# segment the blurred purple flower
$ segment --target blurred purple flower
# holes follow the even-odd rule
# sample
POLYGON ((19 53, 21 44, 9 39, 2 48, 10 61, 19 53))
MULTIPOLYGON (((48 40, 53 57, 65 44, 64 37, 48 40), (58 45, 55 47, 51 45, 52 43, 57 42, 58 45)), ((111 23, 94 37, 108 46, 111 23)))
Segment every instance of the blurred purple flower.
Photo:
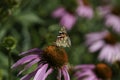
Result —
POLYGON ((76 8, 76 12, 79 16, 84 17, 90 19, 93 17, 93 10, 91 6, 87 5, 84 4, 84 0, 78 0, 79 5, 77 9, 76 8))
POLYGON ((110 14, 111 8, 111 6, 107 5, 109 6, 101 6, 97 8, 98 13, 101 17, 105 17, 109 12, 110 14))
POLYGON ((85 65, 79 65, 74 67, 74 69, 73 69, 75 73, 74 72, 74 76, 78 79, 76 80, 100 80, 96 75, 94 72, 95 66, 96 65, 90 64, 85 64, 87 65, 83 64, 85 65))
POLYGON ((56 9, 52 14, 53 17, 56 18, 61 18, 63 16, 65 16, 63 15, 67 13, 68 12, 64 9, 66 8, 60 7, 56 9))
POLYGON ((65 27, 69 30, 72 28, 76 21, 76 17, 69 13, 68 13, 64 14, 64 15, 61 19, 60 24, 64 26, 67 26, 65 27))
POLYGON ((78 80, 111 80, 112 76, 112 71, 111 66, 110 68, 107 64, 101 63, 99 63, 95 65, 93 64, 84 64, 78 65, 72 68, 73 70, 73 74, 77 79, 78 80))
MULTIPOLYGON (((98 11, 101 16, 105 19, 105 24, 107 27, 111 27, 115 32, 120 33, 120 16, 115 14, 114 15, 113 9, 114 11, 114 7, 109 5, 110 6, 104 6, 98 7, 98 11)), ((116 8, 115 7, 115 9, 116 9, 116 8)))
POLYGON ((103 32, 98 32, 90 33, 87 35, 86 36, 86 43, 89 47, 90 52, 93 52, 100 51, 99 57, 98 55, 99 60, 104 60, 110 63, 112 63, 116 61, 120 61, 120 43, 118 42, 117 41, 115 38, 116 37, 107 31, 101 31, 103 32))
POLYGON ((64 50, 55 46, 49 46, 44 50, 43 51, 36 48, 29 50, 20 54, 21 55, 25 56, 24 57, 17 61, 12 67, 13 69, 16 68, 21 67, 19 66, 24 66, 24 69, 20 71, 18 75, 19 75, 23 72, 28 69, 33 65, 37 63, 38 65, 38 67, 32 72, 26 75, 19 80, 29 80, 33 77, 35 78, 32 80, 45 80, 49 74, 51 74, 55 69, 58 70, 58 77, 57 75, 58 80, 62 80, 61 79, 62 74, 64 76, 64 80, 70 80, 69 74, 68 73, 66 64, 67 62, 67 56, 64 50), (62 54, 59 54, 59 50, 60 52, 62 54), (57 50, 54 49, 58 48, 57 49, 57 50))
POLYGON ((107 27, 112 27, 113 29, 114 30, 118 33, 120 33, 120 17, 113 14, 110 14, 106 16, 106 20, 105 23, 107 27))
POLYGON ((57 8, 52 14, 52 16, 55 18, 60 18, 60 25, 64 26, 69 30, 72 28, 76 21, 76 16, 75 16, 72 14, 66 11, 65 8, 61 7, 57 8))

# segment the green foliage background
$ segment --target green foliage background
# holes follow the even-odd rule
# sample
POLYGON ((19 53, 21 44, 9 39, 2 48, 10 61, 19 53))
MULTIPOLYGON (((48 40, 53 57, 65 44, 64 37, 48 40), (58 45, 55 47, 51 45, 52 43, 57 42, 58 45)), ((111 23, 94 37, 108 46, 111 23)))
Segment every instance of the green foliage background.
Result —
MULTIPOLYGON (((74 9, 75 5, 74 5, 70 3, 74 0, 65 0, 64 3, 64 4, 61 3, 62 0, 16 0, 0 0, 0 80, 8 80, 8 53, 7 53, 2 45, 3 39, 9 36, 10 36, 14 37, 16 41, 16 48, 13 49, 11 53, 12 53, 12 64, 21 58, 17 55, 20 53, 29 49, 35 48, 36 47, 41 49, 48 45, 49 45, 54 41, 55 41, 58 34, 58 32, 60 28, 59 24, 59 20, 51 17, 51 13, 58 7, 61 5, 65 5, 64 6, 70 9, 74 9)), ((68 33, 71 39, 72 45, 70 48, 66 48, 67 54, 68 52, 69 63, 74 66, 74 65, 83 64, 95 64, 100 62, 97 59, 97 57, 98 53, 93 54, 89 52, 84 42, 85 42, 85 35, 90 32, 100 31, 106 28, 103 21, 105 21, 100 17, 98 16, 98 12, 96 11, 96 7, 100 5, 101 1, 102 0, 90 0, 90 4, 91 3, 94 10, 94 16, 91 20, 85 19, 81 17, 78 17, 78 19, 76 23, 71 30, 68 31, 68 33)), ((12 73, 13 80, 19 80, 22 75, 17 77, 16 76, 18 72, 18 70, 13 70, 12 73)), ((118 0, 112 0, 111 4, 115 5, 120 3, 120 1, 118 0)), ((118 76, 113 77, 113 80, 120 80, 120 75, 116 75, 118 76)), ((54 80, 54 78, 53 77, 49 77, 51 78, 47 80, 54 80)), ((26 73, 32 70, 36 65, 35 66, 26 72, 26 73)))

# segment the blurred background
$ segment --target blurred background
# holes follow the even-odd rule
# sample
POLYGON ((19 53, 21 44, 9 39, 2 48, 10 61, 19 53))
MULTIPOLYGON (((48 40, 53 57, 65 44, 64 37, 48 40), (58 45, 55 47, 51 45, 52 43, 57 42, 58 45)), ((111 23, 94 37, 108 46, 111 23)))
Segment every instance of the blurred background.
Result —
MULTIPOLYGON (((85 43, 86 39, 85 36, 90 33, 93 32, 99 32, 104 30, 108 30, 115 34, 114 36, 118 35, 117 38, 120 38, 119 36, 120 28, 120 0, 53 0, 55 1, 49 0, 0 0, 0 80, 8 80, 8 72, 9 68, 8 59, 10 53, 11 55, 11 64, 15 63, 18 59, 20 59, 19 53, 26 51, 33 48, 38 48, 42 49, 46 46, 50 45, 55 41, 61 26, 65 26, 66 28, 72 44, 70 48, 65 48, 68 54, 69 62, 69 64, 73 66, 83 64, 96 64, 101 62, 103 61, 99 61, 97 55, 98 57, 99 52, 97 52, 91 53, 88 48, 88 47, 85 43), (110 14, 114 14, 117 18, 117 20, 112 21, 113 19, 111 21, 107 21, 105 20, 110 20, 107 15, 109 15, 110 14)), ((117 66, 117 70, 115 65, 116 65, 107 63, 113 69, 114 75, 113 75, 111 80, 120 80, 120 68, 118 63, 117 66)), ((18 72, 18 70, 12 70, 12 80, 19 80, 20 78, 23 74, 20 76, 16 76, 18 72)), ((30 70, 26 71, 25 74, 29 72, 33 69, 34 69, 34 65, 30 70)), ((47 80, 53 80, 52 75, 50 79, 47 80)), ((73 77, 72 80, 76 80, 73 77)), ((120 42, 120 40, 117 41, 120 42)))

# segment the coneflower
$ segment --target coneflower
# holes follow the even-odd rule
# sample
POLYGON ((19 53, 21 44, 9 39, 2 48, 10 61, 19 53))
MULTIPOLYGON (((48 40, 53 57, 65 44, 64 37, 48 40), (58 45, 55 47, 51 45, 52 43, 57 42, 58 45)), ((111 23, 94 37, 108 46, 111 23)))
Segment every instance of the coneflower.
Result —
POLYGON ((89 19, 93 18, 94 12, 88 0, 77 0, 79 6, 78 7, 76 10, 76 12, 79 16, 89 19))
POLYGON ((111 27, 113 30, 114 31, 118 33, 120 33, 120 7, 118 6, 113 6, 110 5, 106 6, 102 6, 98 8, 98 10, 101 16, 105 19, 105 23, 106 27, 111 27))
POLYGON ((111 33, 111 32, 106 31, 102 31, 100 32, 96 32, 87 34, 86 37, 86 43, 89 47, 90 52, 93 52, 91 53, 98 51, 100 51, 99 56, 98 55, 99 60, 105 60, 106 62, 113 63, 117 61, 120 61, 120 44, 118 38, 111 33))
POLYGON ((63 7, 61 7, 63 6, 59 7, 55 10, 53 11, 52 16, 54 18, 60 18, 60 24, 64 26, 69 30, 73 27, 76 22, 77 18, 75 15, 69 12, 63 7))
POLYGON ((75 72, 73 72, 75 77, 76 77, 77 80, 111 80, 112 76, 112 72, 111 68, 107 65, 103 63, 100 63, 96 65, 92 64, 86 64, 78 65, 74 67, 73 66, 73 71, 75 72))
MULTIPOLYGON (((37 48, 32 49, 25 52, 23 52, 19 55, 24 56, 24 57, 19 60, 14 64, 13 65, 12 67, 13 69, 18 67, 19 66, 24 66, 24 69, 17 74, 21 74, 24 71, 31 67, 33 65, 37 63, 38 65, 38 66, 35 70, 28 74, 22 77, 20 80, 29 80, 33 77, 34 77, 33 80, 45 80, 49 74, 53 72, 53 70, 57 70, 58 72, 58 74, 57 79, 60 80, 61 80, 62 75, 64 78, 64 80, 70 80, 69 73, 68 75, 67 67, 68 59, 66 51, 65 51, 63 47, 62 49, 62 46, 64 47, 69 47, 70 45, 68 46, 68 44, 65 45, 67 46, 63 45, 65 46, 59 44, 60 40, 69 40, 67 39, 63 39, 67 37, 67 36, 61 36, 62 33, 62 35, 65 34, 63 35, 67 34, 66 35, 68 34, 63 32, 63 29, 65 32, 65 28, 62 27, 61 31, 59 33, 60 35, 58 36, 59 38, 58 40, 58 37, 56 41, 55 44, 51 45, 46 47, 45 49, 41 50, 37 48), (59 45, 59 46, 57 45, 58 43, 59 45)), ((68 42, 66 41, 62 41, 65 42, 67 43, 68 42)))

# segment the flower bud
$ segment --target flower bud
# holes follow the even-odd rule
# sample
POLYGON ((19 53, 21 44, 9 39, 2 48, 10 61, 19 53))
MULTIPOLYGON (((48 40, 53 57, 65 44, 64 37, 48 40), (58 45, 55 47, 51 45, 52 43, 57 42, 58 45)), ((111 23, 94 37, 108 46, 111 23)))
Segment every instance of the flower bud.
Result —
POLYGON ((16 46, 16 41, 14 37, 8 36, 10 37, 7 37, 3 39, 3 43, 2 43, 5 48, 9 50, 10 49, 14 49, 16 46))

